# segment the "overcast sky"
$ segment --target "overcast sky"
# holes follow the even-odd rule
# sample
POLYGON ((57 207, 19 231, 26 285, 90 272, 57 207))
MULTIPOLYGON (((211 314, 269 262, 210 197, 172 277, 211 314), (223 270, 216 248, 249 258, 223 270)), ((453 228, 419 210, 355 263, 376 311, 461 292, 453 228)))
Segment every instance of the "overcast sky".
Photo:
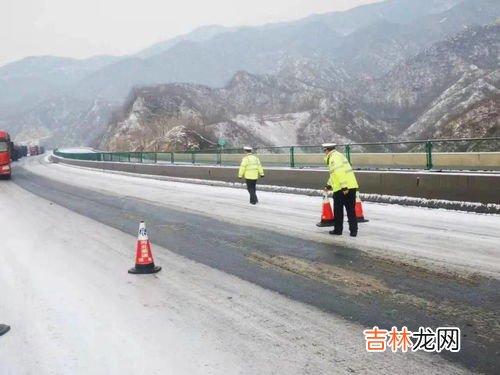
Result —
POLYGON ((200 26, 215 24, 227 26, 254 25, 297 19, 316 13, 323 13, 347 9, 377 0, 175 0, 0 0, 0 66, 27 56, 50 55, 84 58, 99 54, 121 55, 136 52, 153 44, 190 31, 200 26))

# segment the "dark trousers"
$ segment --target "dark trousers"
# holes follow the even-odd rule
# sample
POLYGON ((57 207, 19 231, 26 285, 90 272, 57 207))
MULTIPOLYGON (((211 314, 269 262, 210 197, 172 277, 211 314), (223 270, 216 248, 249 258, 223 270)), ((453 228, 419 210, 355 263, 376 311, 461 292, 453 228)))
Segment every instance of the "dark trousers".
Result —
POLYGON ((250 203, 252 204, 254 204, 258 203, 258 199, 256 193, 256 186, 257 180, 246 179, 247 189, 250 195, 250 203))
POLYGON ((344 213, 344 208, 345 206, 348 218, 349 225, 349 229, 351 233, 357 233, 358 229, 358 225, 355 212, 356 194, 357 189, 349 189, 349 193, 345 195, 341 190, 333 193, 334 207, 334 231, 337 233, 342 233, 343 229, 344 213))

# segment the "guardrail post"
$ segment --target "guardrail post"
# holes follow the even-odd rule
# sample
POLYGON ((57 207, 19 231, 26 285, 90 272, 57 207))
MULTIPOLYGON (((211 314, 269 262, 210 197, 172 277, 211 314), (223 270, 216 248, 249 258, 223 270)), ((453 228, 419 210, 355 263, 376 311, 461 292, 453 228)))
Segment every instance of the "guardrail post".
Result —
POLYGON ((346 157, 350 164, 352 165, 351 160, 351 146, 352 145, 348 144, 345 146, 346 156, 346 157))
POLYGON ((195 164, 195 153, 193 152, 191 153, 192 159, 192 164, 195 164))
POLYGON ((291 168, 294 168, 295 167, 294 150, 294 146, 291 146, 290 149, 290 164, 291 168))
POLYGON ((429 170, 433 168, 432 153, 432 143, 429 139, 425 144, 426 158, 426 169, 429 170))
POLYGON ((222 149, 220 146, 217 150, 216 160, 216 164, 218 165, 222 165, 222 149))

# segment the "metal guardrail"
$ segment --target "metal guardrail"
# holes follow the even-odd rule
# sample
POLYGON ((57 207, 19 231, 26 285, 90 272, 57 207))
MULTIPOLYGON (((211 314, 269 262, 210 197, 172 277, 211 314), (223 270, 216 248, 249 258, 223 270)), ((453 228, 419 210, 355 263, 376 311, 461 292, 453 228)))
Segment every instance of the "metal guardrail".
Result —
MULTIPOLYGON (((402 169, 489 170, 500 170, 500 137, 485 138, 444 139, 392 142, 339 144, 336 148, 344 153, 355 169, 402 169)), ((54 155, 70 159, 119 162, 141 163, 202 164, 232 166, 239 164, 244 153, 242 148, 226 149, 220 147, 215 149, 168 152, 112 152, 72 153, 54 150, 54 155)), ((254 151, 265 165, 279 166, 295 168, 311 168, 324 166, 321 146, 299 146, 265 147, 255 148, 254 151)))

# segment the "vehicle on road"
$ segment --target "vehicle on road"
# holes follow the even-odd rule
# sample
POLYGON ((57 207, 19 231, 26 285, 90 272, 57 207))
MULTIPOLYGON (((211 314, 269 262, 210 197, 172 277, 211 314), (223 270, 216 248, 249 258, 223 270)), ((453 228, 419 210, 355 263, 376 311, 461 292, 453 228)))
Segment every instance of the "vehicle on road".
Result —
POLYGON ((7 178, 5 179, 10 179, 11 175, 11 157, 12 145, 9 133, 4 131, 0 131, 0 177, 7 178))

